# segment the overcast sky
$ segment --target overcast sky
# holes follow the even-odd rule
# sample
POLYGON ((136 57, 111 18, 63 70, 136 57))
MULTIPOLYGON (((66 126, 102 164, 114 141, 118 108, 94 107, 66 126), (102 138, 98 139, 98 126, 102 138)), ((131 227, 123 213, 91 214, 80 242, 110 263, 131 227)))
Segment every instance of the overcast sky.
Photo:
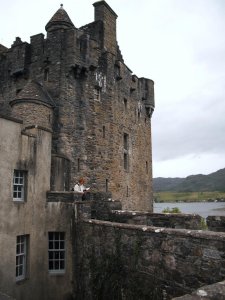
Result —
MULTIPOLYGON (((107 2, 118 15, 117 24, 117 37, 126 65, 139 77, 146 77, 155 81, 155 111, 152 118, 153 169, 153 177, 185 177, 192 174, 208 174, 225 167, 225 26, 225 0, 108 0, 107 2)), ((1 1, 0 20, 0 43, 8 47, 12 44, 16 36, 21 37, 22 41, 30 42, 30 36, 40 33, 45 33, 45 26, 62 2, 76 28, 94 21, 94 9, 92 5, 95 1, 87 0, 40 0, 36 1, 26 0, 11 0, 9 1, 1 1)))

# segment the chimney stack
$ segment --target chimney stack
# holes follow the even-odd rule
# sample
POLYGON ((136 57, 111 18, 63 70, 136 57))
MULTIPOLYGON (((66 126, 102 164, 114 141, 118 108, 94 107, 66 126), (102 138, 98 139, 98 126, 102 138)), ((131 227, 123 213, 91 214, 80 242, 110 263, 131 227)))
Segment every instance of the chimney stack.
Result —
POLYGON ((108 4, 104 1, 99 1, 92 4, 95 8, 95 21, 99 21, 100 19, 103 23, 103 46, 105 50, 110 52, 114 55, 116 55, 117 51, 117 47, 116 28, 116 22, 117 16, 116 14, 108 4))

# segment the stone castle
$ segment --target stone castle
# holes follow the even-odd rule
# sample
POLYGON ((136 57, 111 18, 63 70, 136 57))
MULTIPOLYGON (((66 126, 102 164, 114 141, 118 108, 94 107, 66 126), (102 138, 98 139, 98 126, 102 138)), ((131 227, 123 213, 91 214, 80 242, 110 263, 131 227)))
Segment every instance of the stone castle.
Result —
POLYGON ((211 217, 211 231, 200 231, 202 221, 199 215, 167 214, 153 214, 152 203, 151 117, 154 109, 154 92, 153 81, 135 76, 125 64, 116 40, 116 14, 104 0, 94 3, 95 21, 76 29, 62 5, 46 25, 47 36, 40 34, 32 36, 29 44, 17 37, 10 50, 0 44, 0 246, 0 300, 140 300, 195 299, 201 299, 202 294, 209 299, 223 299, 225 292, 225 238, 224 219, 211 217), (84 202, 81 195, 71 190, 75 182, 83 176, 91 189, 84 202))
POLYGON ((0 72, 1 92, 0 96, 1 112, 10 116, 23 120, 24 127, 35 125, 44 127, 52 131, 52 165, 51 190, 60 191, 69 191, 79 177, 85 177, 88 184, 94 185, 101 191, 111 191, 114 198, 121 200, 125 209, 133 209, 152 210, 152 171, 151 148, 151 117, 154 107, 154 85, 152 80, 137 77, 125 64, 116 39, 116 22, 117 16, 105 1, 94 2, 95 14, 95 21, 78 29, 73 24, 63 6, 57 11, 46 25, 47 37, 42 34, 33 35, 29 44, 17 37, 10 49, 0 48, 1 53, 0 72))

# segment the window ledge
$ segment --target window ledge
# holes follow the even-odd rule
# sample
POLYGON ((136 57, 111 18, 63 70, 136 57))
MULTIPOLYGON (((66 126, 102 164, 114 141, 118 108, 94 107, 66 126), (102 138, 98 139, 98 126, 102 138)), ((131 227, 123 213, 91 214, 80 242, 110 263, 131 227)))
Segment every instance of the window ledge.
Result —
POLYGON ((21 285, 19 284, 24 284, 25 282, 29 280, 29 278, 28 277, 24 278, 18 279, 20 278, 16 279, 16 284, 21 285))
POLYGON ((48 271, 49 275, 52 276, 64 276, 65 274, 65 270, 63 271, 48 271))
POLYGON ((25 201, 20 199, 13 198, 13 202, 16 203, 25 203, 25 201))

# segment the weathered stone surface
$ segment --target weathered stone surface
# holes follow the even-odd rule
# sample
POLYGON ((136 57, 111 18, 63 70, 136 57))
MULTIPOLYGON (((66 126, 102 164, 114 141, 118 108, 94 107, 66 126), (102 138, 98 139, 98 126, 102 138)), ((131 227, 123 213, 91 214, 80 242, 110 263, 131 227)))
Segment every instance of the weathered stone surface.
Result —
MULTIPOLYGON (((190 292, 204 285, 220 281, 224 278, 224 270, 225 258, 223 254, 225 250, 225 233, 218 234, 211 231, 171 229, 108 222, 96 220, 85 220, 78 225, 81 239, 78 239, 77 243, 78 251, 82 251, 82 266, 77 266, 79 271, 80 277, 78 284, 80 290, 85 291, 83 295, 84 299, 99 297, 99 293, 112 298, 114 294, 113 286, 118 285, 117 291, 123 291, 123 295, 124 299, 170 299, 175 296, 180 296, 190 292), (107 274, 111 274, 110 279, 107 274), (85 242, 85 248, 82 246, 85 242), (102 286, 106 285, 106 289, 102 286)), ((77 293, 79 299, 79 290, 77 293)))
POLYGON ((182 296, 180 297, 173 298, 173 300, 198 300, 202 299, 211 300, 221 300, 225 299, 225 281, 222 281, 211 285, 205 286, 203 286, 196 291, 191 294, 182 296))
POLYGON ((214 231, 221 232, 225 232, 225 216, 208 216, 206 219, 207 225, 209 230, 214 231))
POLYGON ((183 214, 171 214, 153 213, 137 211, 123 211, 119 210, 117 211, 115 210, 111 212, 111 220, 117 222, 132 224, 141 224, 151 226, 162 227, 182 229, 202 229, 201 221, 201 217, 199 215, 183 214))

